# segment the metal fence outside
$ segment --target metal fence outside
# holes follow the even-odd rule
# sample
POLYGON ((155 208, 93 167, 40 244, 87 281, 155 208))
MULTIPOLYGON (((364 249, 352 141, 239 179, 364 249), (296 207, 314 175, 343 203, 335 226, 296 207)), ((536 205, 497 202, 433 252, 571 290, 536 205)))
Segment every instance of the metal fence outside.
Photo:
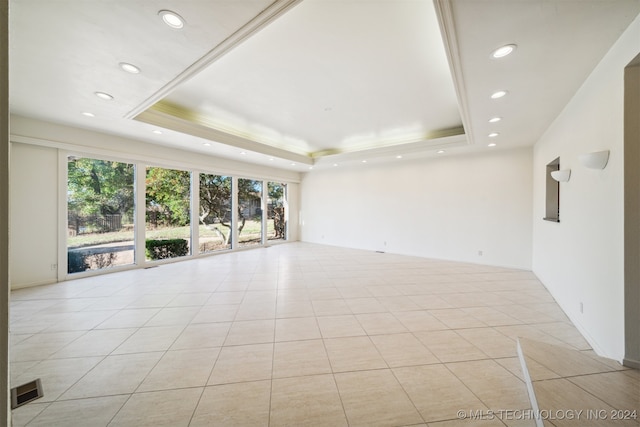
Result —
POLYGON ((68 215, 68 227, 70 235, 78 235, 96 233, 119 232, 123 227, 123 223, 126 223, 127 218, 120 214, 92 215, 82 215, 71 211, 68 215))

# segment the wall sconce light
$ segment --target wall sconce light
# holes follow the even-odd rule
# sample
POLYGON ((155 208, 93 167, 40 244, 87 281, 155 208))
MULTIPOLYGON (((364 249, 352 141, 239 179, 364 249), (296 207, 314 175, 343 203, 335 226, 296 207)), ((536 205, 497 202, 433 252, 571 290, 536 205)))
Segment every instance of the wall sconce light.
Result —
POLYGON ((580 155, 579 159, 582 165, 588 168, 593 169, 604 169, 608 162, 610 150, 605 150, 604 151, 594 152, 580 155))
POLYGON ((551 174, 552 178, 556 181, 561 182, 565 182, 569 181, 571 174, 571 170, 569 169, 565 169, 567 170, 560 170, 552 171, 551 174))

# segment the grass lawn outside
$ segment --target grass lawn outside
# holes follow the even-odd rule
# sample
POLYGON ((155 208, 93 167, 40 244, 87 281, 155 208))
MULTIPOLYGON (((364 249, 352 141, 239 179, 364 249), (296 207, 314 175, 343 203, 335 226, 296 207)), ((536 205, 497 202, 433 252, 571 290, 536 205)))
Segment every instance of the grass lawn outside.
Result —
MULTIPOLYGON (((69 249, 110 244, 120 242, 130 242, 134 241, 134 232, 131 230, 124 230, 119 232, 97 233, 85 234, 74 236, 68 236, 67 245, 69 249)), ((191 231, 189 226, 181 227, 168 227, 153 229, 147 229, 145 233, 145 239, 150 240, 173 239, 182 238, 190 240, 191 231)), ((261 221, 247 220, 239 238, 240 243, 259 241, 261 234, 261 221)), ((220 224, 213 224, 209 226, 199 225, 199 235, 200 239, 207 238, 221 238, 219 233, 212 228, 217 227, 226 237, 230 230, 226 227, 220 224)), ((275 234, 273 220, 267 221, 267 235, 270 240, 275 234)))

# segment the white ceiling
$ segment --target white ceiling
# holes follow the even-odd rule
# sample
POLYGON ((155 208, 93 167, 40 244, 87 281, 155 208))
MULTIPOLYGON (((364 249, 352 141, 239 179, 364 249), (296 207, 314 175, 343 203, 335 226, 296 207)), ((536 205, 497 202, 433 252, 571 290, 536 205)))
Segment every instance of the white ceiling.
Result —
POLYGON ((10 104, 12 113, 244 161, 302 171, 334 164, 389 161, 400 155, 407 157, 433 156, 440 148, 452 153, 533 145, 610 47, 640 11, 640 0, 300 0, 204 0, 160 1, 12 0, 10 4, 10 104), (172 9, 187 20, 181 31, 165 26, 156 13, 162 9, 172 9), (490 59, 490 51, 508 42, 519 45, 514 54, 500 60, 490 59), (117 67, 121 61, 136 64, 143 72, 134 76, 117 67), (489 95, 500 88, 510 91, 504 99, 491 100, 489 95), (115 96, 112 101, 102 101, 93 94, 99 90, 115 96), (492 116, 504 117, 498 124, 487 123, 492 116), (84 117, 81 112, 93 112, 96 117, 84 117), (497 138, 487 138, 493 131, 501 133, 497 138), (498 144, 488 149, 489 140, 498 144))

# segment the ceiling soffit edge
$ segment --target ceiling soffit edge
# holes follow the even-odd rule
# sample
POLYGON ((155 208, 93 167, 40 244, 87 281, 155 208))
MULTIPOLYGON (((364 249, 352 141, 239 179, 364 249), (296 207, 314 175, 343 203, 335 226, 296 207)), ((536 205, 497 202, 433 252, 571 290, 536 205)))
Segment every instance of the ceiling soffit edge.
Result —
POLYGON ((458 137, 456 139, 458 142, 461 138, 466 141, 465 136, 465 131, 463 127, 457 127, 453 128, 445 129, 430 132, 418 138, 379 141, 375 143, 371 143, 357 146, 353 146, 345 149, 328 149, 310 153, 310 157, 319 158, 327 156, 344 154, 359 153, 365 152, 370 153, 380 150, 395 149, 399 149, 406 153, 406 148, 418 146, 422 149, 426 147, 430 148, 440 145, 450 137, 458 137))
POLYGON ((397 146, 386 146, 364 151, 348 152, 329 154, 316 158, 316 164, 322 164, 326 162, 334 162, 355 161, 396 158, 399 156, 430 155, 434 154, 439 150, 446 150, 459 147, 464 147, 468 146, 467 140, 465 134, 457 134, 459 135, 444 136, 437 138, 409 143, 397 146))
POLYGON ((310 153, 291 146, 279 146, 276 141, 265 141, 236 129, 225 128, 214 122, 206 116, 188 108, 166 101, 160 101, 147 110, 137 115, 134 119, 143 122, 235 147, 304 164, 313 165, 317 159, 328 156, 367 153, 374 156, 378 151, 398 150, 405 152, 418 148, 420 150, 437 148, 443 144, 448 144, 453 140, 458 144, 467 141, 464 127, 458 127, 434 131, 416 138, 380 141, 351 147, 346 149, 328 149, 310 153))
POLYGON ((464 128, 466 132, 468 145, 474 144, 473 132, 471 125, 470 114, 466 95, 467 95, 464 79, 456 32, 455 20, 453 15, 452 4, 451 0, 433 0, 438 21, 454 85, 459 106, 459 110, 464 128))
POLYGON ((309 165, 313 165, 313 160, 309 155, 296 153, 291 151, 256 142, 251 139, 219 130, 208 126, 202 123, 195 123, 187 118, 183 118, 154 108, 152 108, 136 116, 135 120, 169 129, 186 134, 206 139, 214 142, 236 147, 242 150, 247 150, 304 164, 309 165))
POLYGON ((277 18, 302 1, 303 0, 276 0, 268 7, 222 42, 216 46, 201 58, 187 68, 176 77, 136 107, 127 113, 123 118, 133 119, 168 95, 175 88, 192 77, 229 52, 277 18))
MULTIPOLYGON (((226 135, 243 139, 251 142, 253 148, 241 147, 240 148, 252 149, 257 152, 255 145, 262 145, 276 149, 286 151, 298 155, 309 157, 309 153, 295 146, 247 132, 237 128, 229 127, 217 122, 210 117, 197 111, 177 104, 169 101, 163 100, 152 106, 147 112, 161 113, 164 116, 172 116, 184 122, 186 127, 187 123, 206 128, 221 135, 226 135)), ((220 140, 212 139, 215 142, 223 142, 220 140)), ((158 125, 160 123, 153 123, 158 125)), ((192 132, 186 132, 192 134, 192 132)))

